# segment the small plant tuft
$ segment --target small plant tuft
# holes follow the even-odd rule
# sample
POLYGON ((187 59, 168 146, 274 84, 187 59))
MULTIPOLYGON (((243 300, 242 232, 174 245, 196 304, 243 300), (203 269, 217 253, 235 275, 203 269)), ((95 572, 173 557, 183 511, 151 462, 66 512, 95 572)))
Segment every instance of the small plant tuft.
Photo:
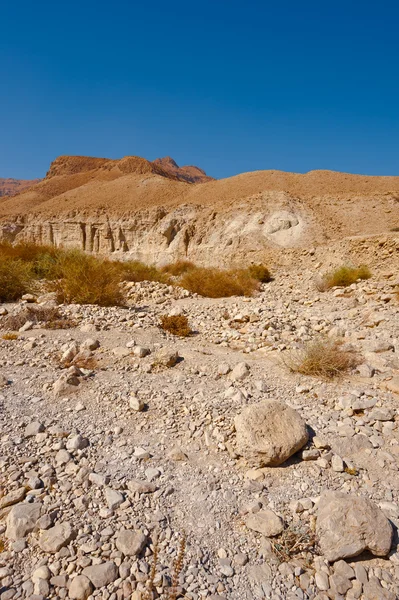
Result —
POLYGON ((341 340, 330 340, 323 337, 312 341, 305 346, 302 350, 290 354, 289 358, 284 361, 286 365, 292 372, 296 372, 304 375, 315 376, 327 379, 331 379, 341 375, 358 366, 361 362, 359 355, 353 351, 343 348, 341 340))
POLYGON ((271 279, 271 274, 269 270, 264 264, 260 264, 249 265, 248 269, 249 275, 254 279, 262 283, 268 283, 271 279))
POLYGON ((8 332, 2 335, 2 339, 8 341, 13 341, 18 339, 18 333, 8 332))
POLYGON ((175 315, 171 316, 165 315, 161 316, 160 326, 162 329, 174 335, 182 337, 186 337, 192 334, 192 331, 189 325, 187 317, 183 315, 175 315))

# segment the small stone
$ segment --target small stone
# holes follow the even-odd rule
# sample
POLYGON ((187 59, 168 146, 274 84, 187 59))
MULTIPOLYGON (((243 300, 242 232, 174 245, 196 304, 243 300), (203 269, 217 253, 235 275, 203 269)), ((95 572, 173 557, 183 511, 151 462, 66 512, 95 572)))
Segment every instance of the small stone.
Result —
POLYGON ((124 501, 124 496, 119 492, 110 488, 106 488, 104 491, 106 501, 110 510, 114 510, 118 508, 124 501))
POLYGON ((85 448, 89 445, 89 441, 80 434, 78 434, 68 440, 66 446, 68 450, 81 450, 85 448))
POLYGON ((119 574, 118 569, 116 565, 113 561, 109 561, 101 564, 94 565, 84 568, 82 573, 89 579, 96 589, 106 586, 113 582, 117 579, 119 574))
POLYGON ((69 588, 69 598, 76 600, 86 600, 91 594, 93 590, 93 586, 89 578, 85 575, 79 575, 73 579, 69 588))
POLYGON ((24 433, 25 437, 32 437, 37 435, 37 434, 45 431, 45 428, 43 424, 37 421, 29 423, 26 428, 24 433))
POLYGON ((235 419, 235 424, 238 450, 241 455, 256 466, 277 466, 281 464, 303 447, 308 442, 308 432, 304 421, 298 412, 287 405, 273 400, 267 400, 245 407, 235 419))
POLYGON ((135 531, 123 529, 124 530, 119 531, 116 538, 116 547, 126 556, 138 556, 141 552, 147 543, 147 539, 145 535, 140 531, 135 531))
POLYGON ((150 349, 145 347, 140 346, 136 346, 133 351, 133 354, 138 357, 141 358, 143 358, 150 354, 150 349))
POLYGON ((247 516, 245 522, 246 526, 250 529, 258 532, 267 537, 272 537, 280 534, 284 528, 284 523, 282 519, 272 511, 268 509, 265 509, 247 516))
POLYGON ((23 501, 26 495, 26 489, 23 487, 12 491, 7 494, 0 499, 0 509, 16 504, 23 501))
POLYGON ((135 396, 131 396, 129 400, 129 407, 133 410, 137 412, 142 412, 145 408, 145 402, 135 396))
POLYGON ((333 455, 331 460, 331 464, 333 471, 338 472, 343 472, 344 470, 344 463, 341 457, 337 455, 333 455))
POLYGON ((248 364, 244 362, 243 362, 236 364, 230 374, 230 378, 234 381, 241 381, 248 376, 250 371, 249 368, 248 364))

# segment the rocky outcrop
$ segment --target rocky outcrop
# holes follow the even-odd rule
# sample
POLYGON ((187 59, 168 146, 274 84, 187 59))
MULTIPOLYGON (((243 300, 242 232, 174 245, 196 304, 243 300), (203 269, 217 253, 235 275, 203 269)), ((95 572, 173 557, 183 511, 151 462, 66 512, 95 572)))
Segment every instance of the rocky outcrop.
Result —
POLYGON ((205 265, 227 265, 254 262, 282 263, 296 261, 307 249, 328 247, 332 262, 370 262, 361 256, 374 249, 374 237, 379 240, 379 255, 383 254, 387 269, 397 254, 396 230, 399 225, 399 177, 368 177, 321 171, 299 174, 270 171, 257 171, 218 181, 212 180, 196 167, 180 167, 169 157, 151 162, 133 155, 116 161, 100 157, 58 157, 53 163, 45 179, 22 194, 0 202, 0 239, 15 242, 26 240, 37 243, 79 248, 85 251, 161 265, 181 258, 205 265), (344 244, 331 253, 331 248, 343 240, 344 244), (381 234, 387 249, 381 250, 381 234))
POLYGON ((22 180, 11 178, 0 178, 0 197, 13 196, 27 189, 40 182, 40 179, 28 180, 22 180))

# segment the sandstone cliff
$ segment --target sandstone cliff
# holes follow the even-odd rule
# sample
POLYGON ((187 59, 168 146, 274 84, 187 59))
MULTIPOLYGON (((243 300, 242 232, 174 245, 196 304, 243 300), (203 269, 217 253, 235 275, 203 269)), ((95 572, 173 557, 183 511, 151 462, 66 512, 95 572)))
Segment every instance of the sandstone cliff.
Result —
MULTIPOLYGON (((118 161, 85 157, 61 157, 53 162, 45 179, 29 190, 0 203, 0 237, 12 241, 24 239, 71 247, 159 264, 182 258, 202 264, 224 265, 254 261, 285 262, 291 255, 316 246, 337 245, 342 239, 386 236, 390 239, 397 237, 393 230, 399 226, 399 177, 370 177, 315 170, 304 175, 274 171, 257 171, 218 181, 205 179, 205 183, 188 183, 185 173, 179 175, 177 164, 172 170, 171 159, 150 162, 138 157, 126 157, 118 161)), ((397 250, 389 252, 389 259, 398 260, 397 250)))

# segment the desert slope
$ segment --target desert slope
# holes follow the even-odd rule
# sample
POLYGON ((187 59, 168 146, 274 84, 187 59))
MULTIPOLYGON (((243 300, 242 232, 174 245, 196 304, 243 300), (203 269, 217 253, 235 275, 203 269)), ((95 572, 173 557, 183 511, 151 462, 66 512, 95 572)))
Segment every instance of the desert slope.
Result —
POLYGON ((28 180, 22 180, 11 178, 0 178, 0 198, 8 196, 13 196, 40 182, 40 179, 28 180))
POLYGON ((126 157, 120 160, 85 157, 60 157, 53 162, 45 179, 28 190, 11 199, 5 199, 0 203, 1 237, 8 240, 29 239, 37 242, 79 247, 88 251, 119 255, 151 262, 161 263, 178 258, 185 258, 206 264, 225 264, 267 259, 278 256, 289 248, 298 250, 332 243, 353 236, 395 235, 393 230, 399 226, 399 177, 375 177, 325 171, 312 171, 305 174, 287 173, 279 171, 256 171, 221 180, 212 180, 196 167, 178 167, 170 157, 151 162, 139 157, 126 157), (189 183, 187 176, 203 176, 202 183, 189 183))

